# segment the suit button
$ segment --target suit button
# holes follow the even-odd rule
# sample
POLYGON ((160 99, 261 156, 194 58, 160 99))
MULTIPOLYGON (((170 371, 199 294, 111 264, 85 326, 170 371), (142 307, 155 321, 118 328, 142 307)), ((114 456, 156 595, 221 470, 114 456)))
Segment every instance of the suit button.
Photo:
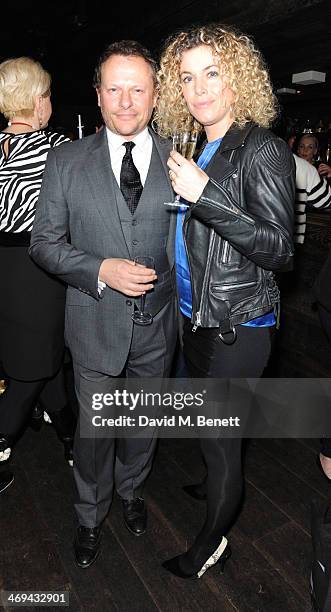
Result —
POLYGON ((135 247, 139 242, 137 240, 133 240, 132 243, 135 247))
POLYGON ((136 226, 137 224, 137 220, 133 220, 132 222, 132 226, 136 226))
POLYGON ((127 307, 128 306, 132 306, 132 301, 130 300, 126 300, 127 307))

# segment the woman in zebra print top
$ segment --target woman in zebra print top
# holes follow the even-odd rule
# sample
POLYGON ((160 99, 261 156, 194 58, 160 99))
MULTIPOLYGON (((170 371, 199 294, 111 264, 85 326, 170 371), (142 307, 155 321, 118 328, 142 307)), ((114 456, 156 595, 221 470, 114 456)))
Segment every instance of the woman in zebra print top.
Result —
POLYGON ((31 232, 35 214, 35 209, 40 191, 45 164, 49 149, 70 140, 61 134, 48 132, 44 129, 35 130, 27 126, 20 125, 14 120, 0 135, 0 232, 12 233, 31 232), (18 131, 26 128, 24 132, 18 131))
POLYGON ((60 134, 48 132, 46 128, 52 111, 50 96, 50 76, 39 63, 29 58, 22 57, 5 61, 0 64, 0 110, 8 120, 8 127, 0 133, 0 275, 1 289, 0 312, 0 367, 7 382, 6 391, 0 396, 0 461, 8 458, 12 445, 24 426, 37 402, 49 412, 58 434, 67 446, 72 442, 73 426, 67 416, 67 399, 64 384, 62 365, 64 346, 63 331, 65 287, 33 263, 28 254, 28 248, 47 155, 50 148, 70 140, 60 134))

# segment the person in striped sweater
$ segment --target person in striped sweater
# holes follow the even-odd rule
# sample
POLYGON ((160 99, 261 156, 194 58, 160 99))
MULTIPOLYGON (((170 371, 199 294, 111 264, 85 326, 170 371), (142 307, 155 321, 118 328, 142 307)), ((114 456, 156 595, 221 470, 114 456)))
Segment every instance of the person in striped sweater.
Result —
POLYGON ((323 209, 331 207, 331 188, 325 178, 319 174, 316 168, 309 162, 294 154, 296 169, 296 188, 295 211, 294 242, 297 244, 303 244, 305 239, 306 223, 306 206, 318 209, 323 209))

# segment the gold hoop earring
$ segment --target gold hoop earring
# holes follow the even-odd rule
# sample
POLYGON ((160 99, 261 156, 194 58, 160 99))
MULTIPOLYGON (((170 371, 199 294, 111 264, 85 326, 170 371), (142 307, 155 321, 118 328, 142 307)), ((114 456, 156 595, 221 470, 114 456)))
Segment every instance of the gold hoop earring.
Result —
POLYGON ((43 124, 42 118, 39 114, 38 118, 39 122, 39 127, 41 128, 43 124))

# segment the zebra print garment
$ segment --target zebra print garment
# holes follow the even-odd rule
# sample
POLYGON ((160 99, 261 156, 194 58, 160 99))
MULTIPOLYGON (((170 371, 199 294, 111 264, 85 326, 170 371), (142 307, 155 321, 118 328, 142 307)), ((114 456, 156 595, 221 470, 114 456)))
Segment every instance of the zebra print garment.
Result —
POLYGON ((34 220, 36 203, 38 199, 47 156, 49 149, 60 145, 65 142, 71 142, 68 138, 60 134, 48 132, 44 130, 39 130, 34 132, 19 134, 0 133, 0 231, 15 233, 32 230, 34 220), (4 147, 5 141, 8 141, 8 155, 6 156, 4 147))

